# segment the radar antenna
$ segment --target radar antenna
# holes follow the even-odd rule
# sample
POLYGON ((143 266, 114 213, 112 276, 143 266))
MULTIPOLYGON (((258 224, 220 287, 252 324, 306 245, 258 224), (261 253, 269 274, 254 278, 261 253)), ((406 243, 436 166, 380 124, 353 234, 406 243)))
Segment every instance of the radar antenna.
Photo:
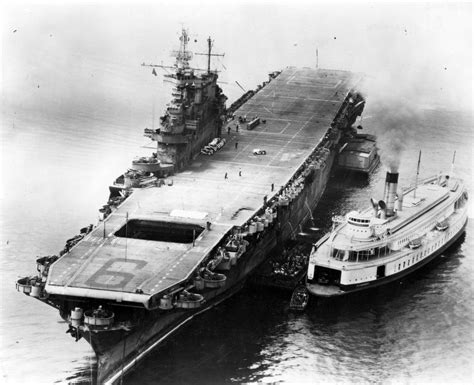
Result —
MULTIPOLYGON (((140 65, 149 67, 167 69, 186 69, 190 68, 189 62, 192 58, 192 53, 187 50, 187 46, 190 39, 187 30, 183 28, 180 38, 179 37, 180 43, 180 50, 172 52, 172 56, 176 57, 176 63, 172 66, 165 65, 161 64, 160 65, 156 64, 149 64, 143 63, 140 65)), ((175 76, 169 73, 167 77, 173 77, 175 76)), ((154 71, 153 73, 155 76, 156 74, 154 71)))
POLYGON ((172 55, 176 57, 176 66, 179 68, 185 69, 189 68, 189 62, 192 58, 192 53, 187 50, 187 45, 190 40, 187 29, 183 28, 182 33, 179 39, 180 41, 180 47, 179 51, 173 51, 172 55))

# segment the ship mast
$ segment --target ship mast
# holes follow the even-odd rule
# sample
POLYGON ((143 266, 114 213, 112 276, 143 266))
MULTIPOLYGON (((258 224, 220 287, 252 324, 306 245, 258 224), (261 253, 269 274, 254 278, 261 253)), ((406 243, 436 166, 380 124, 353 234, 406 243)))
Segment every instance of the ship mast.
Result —
POLYGON ((172 55, 176 57, 176 65, 178 68, 187 69, 189 68, 189 62, 192 58, 192 53, 187 50, 187 46, 190 39, 187 30, 183 28, 182 33, 179 39, 180 39, 180 47, 179 51, 174 51, 172 55))
MULTIPOLYGON (((175 65, 171 66, 167 65, 150 64, 142 63, 141 66, 145 66, 149 67, 167 69, 186 69, 190 68, 189 66, 189 62, 192 58, 192 53, 187 50, 187 46, 189 41, 190 40, 186 29, 182 28, 182 33, 179 39, 180 41, 180 50, 172 52, 172 56, 176 57, 176 61, 175 65)), ((164 75, 170 77, 175 77, 171 75, 164 75)), ((155 75, 157 73, 153 72, 155 75)))
POLYGON ((416 193, 418 181, 420 165, 421 157, 421 151, 420 149, 419 155, 417 167, 417 171, 415 180, 414 197, 415 199, 416 197, 416 193))
POLYGON ((452 162, 450 173, 450 177, 453 177, 454 171, 455 159, 456 155, 456 151, 454 151, 452 162))
MULTIPOLYGON (((176 62, 173 66, 158 64, 152 64, 142 63, 141 66, 156 68, 169 69, 180 70, 187 69, 191 69, 199 71, 205 71, 204 69, 198 68, 191 68, 189 63, 193 56, 192 52, 188 51, 188 43, 190 39, 187 30, 183 28, 182 33, 179 39, 180 41, 180 49, 177 51, 173 51, 172 55, 176 57, 176 62)), ((210 62, 211 56, 224 56, 224 54, 215 54, 211 53, 212 49, 212 41, 210 37, 207 39, 208 43, 208 53, 196 53, 196 55, 203 55, 208 56, 208 60, 207 71, 209 74, 211 71, 210 66, 210 62)), ((166 77, 176 78, 176 74, 165 74, 166 77)))
POLYGON ((207 71, 209 75, 211 72, 211 56, 220 56, 222 57, 226 54, 215 54, 211 53, 212 51, 212 46, 213 40, 212 42, 211 37, 208 37, 207 41, 208 43, 208 52, 206 53, 196 53, 196 55, 204 55, 208 57, 208 60, 207 71))

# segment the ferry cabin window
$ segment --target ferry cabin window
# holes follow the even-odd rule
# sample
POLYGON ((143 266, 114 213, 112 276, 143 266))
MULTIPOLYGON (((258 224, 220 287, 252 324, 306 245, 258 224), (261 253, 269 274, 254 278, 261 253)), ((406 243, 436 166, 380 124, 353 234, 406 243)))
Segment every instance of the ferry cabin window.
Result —
POLYGON ((385 246, 380 248, 375 248, 358 251, 349 251, 349 261, 357 261, 355 262, 367 261, 379 258, 384 257, 389 253, 389 249, 385 246))
POLYGON ((346 250, 332 249, 332 256, 333 258, 338 260, 339 261, 349 261, 349 250, 346 250))
POLYGON ((344 258, 344 256, 347 252, 347 250, 344 250, 336 249, 334 247, 332 255, 334 259, 339 260, 347 260, 347 258, 344 258))

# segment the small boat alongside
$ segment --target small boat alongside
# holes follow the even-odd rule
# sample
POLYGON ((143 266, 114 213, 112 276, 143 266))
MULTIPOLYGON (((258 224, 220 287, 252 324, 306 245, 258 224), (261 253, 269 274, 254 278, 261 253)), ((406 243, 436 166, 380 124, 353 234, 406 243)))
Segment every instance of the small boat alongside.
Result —
MULTIPOLYGON (((380 157, 377 152, 376 139, 375 135, 365 134, 359 134, 355 133, 351 136, 347 137, 340 147, 337 159, 337 169, 341 170, 350 171, 367 175, 371 174, 373 172, 380 162, 380 157)), ((358 128, 362 128, 360 125, 358 128)))
POLYGON ((446 174, 429 178, 402 192, 398 191, 398 173, 387 172, 384 199, 377 203, 372 199, 372 206, 364 211, 351 211, 344 217, 333 218, 333 230, 315 244, 311 253, 308 268, 306 286, 310 294, 320 297, 333 297, 367 289, 397 280, 415 271, 429 262, 439 255, 458 239, 464 231, 467 220, 467 205, 468 195, 462 180, 446 174))
POLYGON ((299 311, 303 311, 306 307, 308 305, 309 299, 309 295, 308 291, 304 285, 298 285, 293 292, 290 303, 290 310, 299 311))

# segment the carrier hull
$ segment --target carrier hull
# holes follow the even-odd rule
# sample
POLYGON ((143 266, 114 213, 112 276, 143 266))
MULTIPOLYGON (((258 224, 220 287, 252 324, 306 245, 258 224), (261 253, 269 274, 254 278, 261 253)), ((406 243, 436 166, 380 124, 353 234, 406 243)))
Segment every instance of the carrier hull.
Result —
POLYGON ((84 335, 85 339, 92 342, 92 346, 98 354, 98 382, 113 383, 122 375, 133 368, 153 348, 163 341, 180 327, 185 325, 195 317, 234 294, 244 286, 246 280, 253 271, 279 248, 287 240, 295 235, 292 229, 299 229, 308 222, 326 187, 336 154, 333 150, 328 155, 324 165, 315 173, 313 181, 307 185, 300 195, 287 206, 279 207, 277 217, 281 219, 276 223, 266 233, 255 245, 251 244, 245 254, 241 258, 238 265, 227 273, 226 287, 214 292, 204 293, 206 301, 202 307, 193 311, 185 310, 178 313, 167 314, 163 311, 156 311, 146 315, 142 326, 127 336, 125 332, 118 332, 119 336, 111 340, 107 337, 102 342, 98 336, 84 335), (282 228, 281 224, 286 224, 282 228))
POLYGON ((32 285, 37 285, 38 299, 58 309, 69 325, 69 331, 78 340, 82 338, 92 346, 98 357, 98 383, 114 383, 157 345, 196 316, 223 301, 241 288, 250 274, 275 250, 283 247, 287 240, 295 238, 312 214, 326 187, 339 147, 340 138, 353 132, 352 125, 363 109, 363 97, 354 90, 362 76, 343 71, 287 68, 279 74, 274 74, 251 95, 242 99, 242 104, 234 105, 225 122, 216 121, 199 124, 203 137, 196 138, 197 145, 183 146, 184 154, 173 158, 176 168, 182 170, 159 180, 156 186, 149 183, 153 178, 147 177, 146 188, 133 187, 129 194, 117 198, 101 223, 73 244, 68 244, 59 259, 53 261, 43 270, 39 279, 25 280, 20 289, 29 296, 32 285), (202 155, 194 156, 199 146, 220 131, 222 123, 222 135, 227 143, 212 156, 202 155), (255 121, 258 116, 259 124, 246 131, 244 121, 255 121))

